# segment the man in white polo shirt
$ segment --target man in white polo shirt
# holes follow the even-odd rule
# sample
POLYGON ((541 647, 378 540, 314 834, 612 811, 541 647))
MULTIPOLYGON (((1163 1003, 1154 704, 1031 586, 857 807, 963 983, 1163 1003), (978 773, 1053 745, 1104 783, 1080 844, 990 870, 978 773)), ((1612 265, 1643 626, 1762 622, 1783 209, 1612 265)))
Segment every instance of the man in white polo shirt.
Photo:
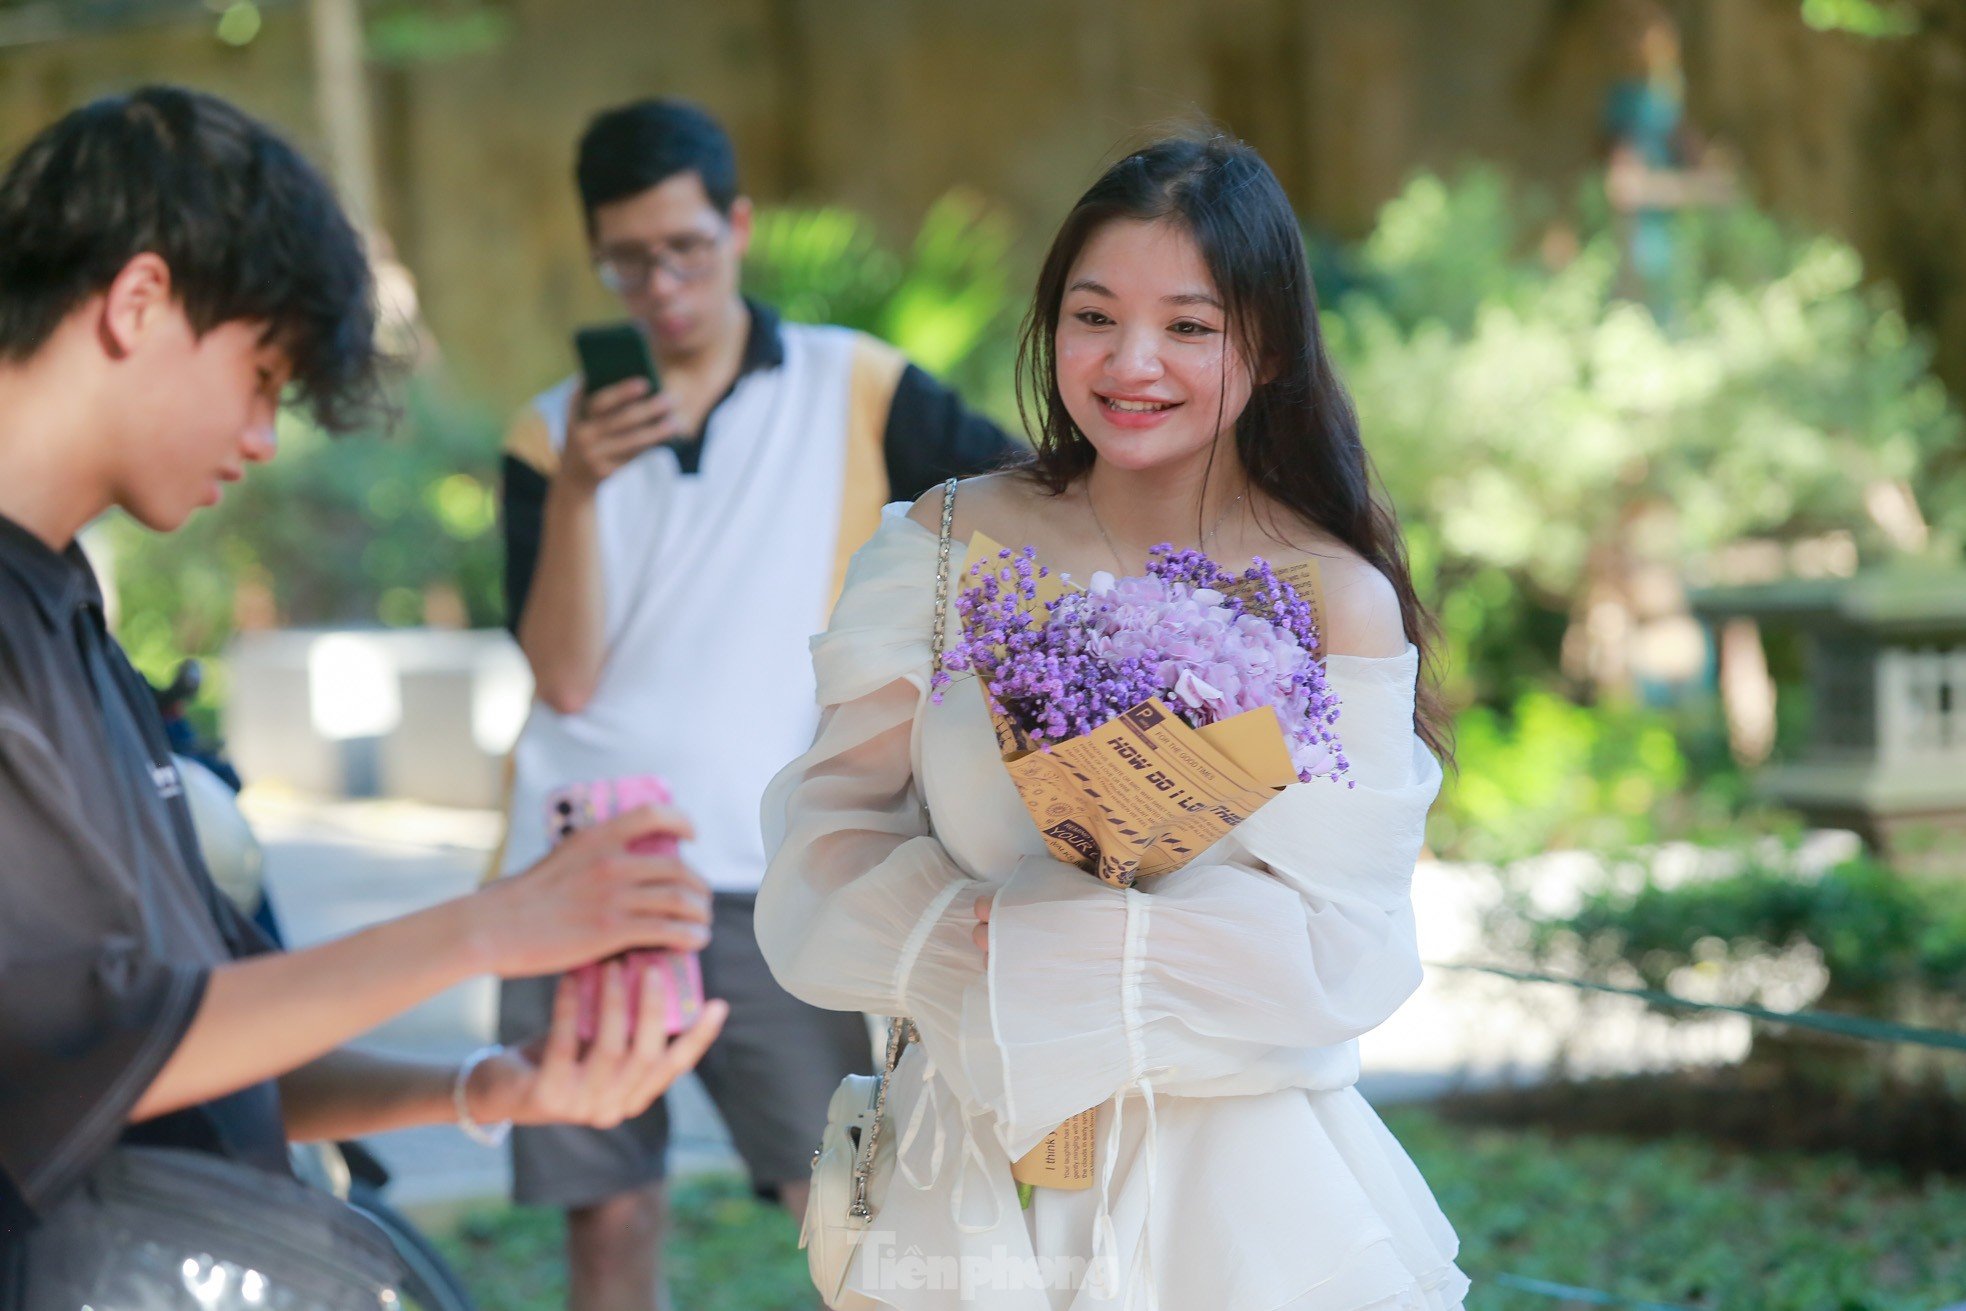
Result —
MULTIPOLYGON (((892 348, 848 329, 788 323, 738 290, 752 220, 725 131, 699 107, 648 100, 601 113, 581 139, 576 175, 596 270, 648 335, 662 384, 654 396, 637 380, 584 397, 576 376, 543 393, 516 419, 506 446, 504 502, 509 616, 538 683, 537 701, 518 743, 504 870, 522 869, 547 847, 546 794, 566 782, 635 773, 662 774, 697 831, 682 852, 716 894, 711 941, 703 956, 707 992, 731 1002, 726 1031, 699 1067, 757 1186, 802 1213, 811 1157, 836 1082, 871 1063, 861 1018, 807 1007, 778 988, 757 951, 750 914, 765 863, 757 809, 767 781, 810 743, 817 721, 807 638, 823 628, 850 553, 874 530, 882 503, 912 498, 942 479, 1003 464, 1015 446, 892 348)), ((574 1308, 648 1308, 668 1304, 659 1267, 667 1122, 662 1105, 614 1130, 520 1132, 514 1135, 515 1199, 567 1208, 570 1299, 574 1308)), ((507 984, 501 1028, 531 1033, 552 981, 507 984)))

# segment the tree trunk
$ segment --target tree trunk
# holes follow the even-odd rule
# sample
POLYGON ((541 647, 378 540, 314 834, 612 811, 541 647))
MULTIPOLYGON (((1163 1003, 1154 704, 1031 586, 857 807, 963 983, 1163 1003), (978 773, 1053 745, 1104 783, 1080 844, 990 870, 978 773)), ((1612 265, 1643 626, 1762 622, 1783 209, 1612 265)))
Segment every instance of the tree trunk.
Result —
POLYGON ((364 58, 365 51, 359 0, 310 0, 316 106, 327 148, 331 172, 344 205, 359 230, 371 231, 378 220, 375 153, 364 58))

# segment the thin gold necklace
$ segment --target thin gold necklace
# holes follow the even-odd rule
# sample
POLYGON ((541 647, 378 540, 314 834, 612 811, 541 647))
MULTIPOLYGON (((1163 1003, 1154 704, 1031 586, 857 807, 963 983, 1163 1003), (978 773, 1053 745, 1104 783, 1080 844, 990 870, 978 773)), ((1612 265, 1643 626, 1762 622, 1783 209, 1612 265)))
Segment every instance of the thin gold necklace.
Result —
MULTIPOLYGON (((1114 543, 1098 513, 1088 479, 1086 486, 1087 503, 1095 524, 1110 553, 1123 571, 1128 567, 1126 560, 1114 543)), ((1244 498, 1244 494, 1238 493, 1216 520, 1202 535, 1197 548, 1205 550, 1209 540, 1215 536, 1229 515, 1244 498)))

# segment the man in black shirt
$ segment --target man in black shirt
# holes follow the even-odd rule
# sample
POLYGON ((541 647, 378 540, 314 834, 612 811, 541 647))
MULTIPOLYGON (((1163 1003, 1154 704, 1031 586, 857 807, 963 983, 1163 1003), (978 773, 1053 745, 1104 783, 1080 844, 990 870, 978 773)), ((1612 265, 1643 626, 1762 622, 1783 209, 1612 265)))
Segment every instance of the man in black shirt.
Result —
POLYGON ((601 1037, 583 1051, 575 1038, 573 993, 563 989, 543 1043, 486 1053, 459 1069, 339 1050, 346 1041, 469 976, 549 974, 640 944, 697 949, 708 939, 708 889, 676 860, 628 856, 634 838, 688 832, 680 814, 645 810, 579 836, 523 875, 476 894, 300 952, 277 953, 216 893, 199 857, 181 787, 148 691, 104 629, 101 593, 74 537, 96 515, 117 506, 153 530, 170 531, 274 450, 274 412, 289 391, 332 430, 358 421, 375 386, 372 291, 364 252, 323 180, 282 141, 225 103, 189 91, 155 87, 84 107, 36 137, 0 178, 0 1297, 34 1279, 35 1235, 81 1195, 78 1186, 120 1142, 192 1148, 283 1172, 287 1141, 457 1120, 476 1136, 503 1122, 610 1125, 639 1112, 705 1050, 726 1009, 713 1002, 698 1028, 666 1045, 657 1007, 631 1028, 620 972, 610 971, 601 1037))

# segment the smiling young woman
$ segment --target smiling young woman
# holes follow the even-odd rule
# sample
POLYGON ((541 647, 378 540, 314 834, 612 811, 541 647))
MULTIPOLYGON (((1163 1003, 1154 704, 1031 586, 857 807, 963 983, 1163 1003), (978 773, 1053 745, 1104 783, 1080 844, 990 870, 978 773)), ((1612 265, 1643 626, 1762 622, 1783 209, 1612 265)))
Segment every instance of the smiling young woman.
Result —
POLYGON ((1320 560, 1327 684, 1339 699, 1349 787, 1322 780, 1290 786, 1189 865, 1122 890, 1052 858, 1003 767, 984 698, 968 674, 929 698, 943 493, 890 515, 859 557, 814 658, 824 719, 814 748, 779 775, 765 801, 769 867, 756 911, 760 946, 785 987, 816 1005, 911 1017, 920 1037, 899 1061, 887 1104, 897 1161, 868 1238, 848 1261, 832 1306, 1034 1311, 1130 1306, 1258 1311, 1456 1311, 1466 1292, 1454 1233, 1415 1167, 1356 1091, 1358 1037, 1391 1016, 1421 978, 1409 884, 1440 773, 1440 732, 1419 676, 1428 633, 1391 511, 1377 499, 1351 408, 1324 354, 1297 220, 1266 164, 1240 142, 1179 138, 1128 155, 1094 184, 1067 218, 1044 264, 1026 328, 1019 383, 1038 451, 1026 469, 963 482, 954 493, 953 571, 976 530, 1084 580, 1097 569, 1137 575, 1157 543, 1204 550, 1223 566, 1320 560), (1078 1191, 1040 1187, 1024 1208, 1010 1166, 1066 1119, 1096 1109, 1094 1186, 1078 1191))

